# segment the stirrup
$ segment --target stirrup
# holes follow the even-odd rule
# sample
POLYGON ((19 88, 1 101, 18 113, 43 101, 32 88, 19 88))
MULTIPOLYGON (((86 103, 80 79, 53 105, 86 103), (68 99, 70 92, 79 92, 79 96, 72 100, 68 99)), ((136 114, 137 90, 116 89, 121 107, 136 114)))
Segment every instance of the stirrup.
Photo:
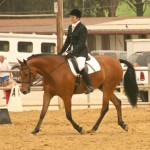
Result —
POLYGON ((85 94, 89 94, 89 93, 93 92, 94 88, 91 86, 87 86, 85 92, 85 94))

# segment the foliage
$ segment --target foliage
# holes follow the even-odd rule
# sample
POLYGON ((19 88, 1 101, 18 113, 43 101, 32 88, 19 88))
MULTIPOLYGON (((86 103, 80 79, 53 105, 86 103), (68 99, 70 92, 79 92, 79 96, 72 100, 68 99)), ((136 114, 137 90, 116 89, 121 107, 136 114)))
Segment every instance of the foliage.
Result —
POLYGON ((37 13, 35 14, 44 13, 49 13, 51 12, 52 14, 54 5, 54 0, 0 0, 0 12, 6 13, 10 13, 17 14, 17 13, 22 14, 32 14, 37 13))
POLYGON ((145 12, 148 0, 122 0, 123 2, 128 4, 128 5, 137 15, 138 16, 143 16, 144 12, 145 12))
MULTIPOLYGON (((129 13, 126 16, 131 15, 137 16, 135 15, 140 16, 144 15, 144 13, 148 14, 148 9, 150 6, 150 0, 63 0, 63 11, 64 17, 68 17, 70 10, 74 8, 78 8, 82 10, 82 13, 83 17, 109 17, 121 15, 125 16, 125 14, 126 13, 129 13), (128 7, 130 11, 128 12, 125 9, 125 5, 126 6, 128 7), (124 8, 124 13, 124 14, 119 13, 123 10, 124 8)), ((58 1, 56 0, 0 0, 0 14, 46 14, 53 13, 54 7, 54 1, 58 1)))

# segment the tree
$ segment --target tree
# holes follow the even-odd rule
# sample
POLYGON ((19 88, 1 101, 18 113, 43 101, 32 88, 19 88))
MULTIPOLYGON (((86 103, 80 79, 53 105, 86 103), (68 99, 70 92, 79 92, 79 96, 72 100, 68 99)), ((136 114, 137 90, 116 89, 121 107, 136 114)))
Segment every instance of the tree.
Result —
POLYGON ((77 8, 81 9, 82 11, 83 16, 86 17, 103 17, 110 16, 108 17, 115 16, 117 7, 119 3, 119 0, 65 0, 63 1, 64 5, 64 16, 66 17, 68 13, 69 13, 71 9, 76 7, 77 8))
POLYGON ((10 13, 10 12, 15 14, 19 13, 20 15, 20 13, 25 14, 32 14, 37 13, 35 14, 39 13, 37 14, 44 13, 52 13, 54 8, 54 0, 0 0, 0 12, 3 13, 10 13))
POLYGON ((148 0, 122 0, 122 2, 124 2, 128 4, 131 9, 135 12, 137 16, 143 16, 146 9, 147 4, 148 0))
POLYGON ((116 16, 116 10, 118 6, 120 0, 98 0, 99 5, 98 9, 99 8, 97 15, 97 16, 106 17, 107 16, 108 17, 112 17, 116 16))
MULTIPOLYGON (((138 16, 143 16, 147 6, 150 5, 150 0, 63 0, 64 12, 64 17, 68 17, 69 15, 70 10, 74 8, 78 8, 83 11, 82 12, 83 17, 112 17, 116 16, 116 11, 118 6, 120 2, 123 2, 127 4, 137 15, 138 16)), ((53 13, 54 7, 54 1, 58 1, 56 0, 0 0, 0 13, 3 14, 46 14, 53 13)))
POLYGON ((109 0, 108 4, 109 3, 108 7, 109 5, 108 10, 108 17, 115 17, 116 15, 116 11, 120 0, 110 0, 112 1, 109 0))
POLYGON ((0 12, 12 12, 13 7, 12 6, 12 1, 10 0, 1 0, 0 3, 0 12))
POLYGON ((82 5, 84 0, 63 0, 64 14, 65 18, 66 17, 68 16, 70 11, 74 8, 78 8, 82 10, 82 5))

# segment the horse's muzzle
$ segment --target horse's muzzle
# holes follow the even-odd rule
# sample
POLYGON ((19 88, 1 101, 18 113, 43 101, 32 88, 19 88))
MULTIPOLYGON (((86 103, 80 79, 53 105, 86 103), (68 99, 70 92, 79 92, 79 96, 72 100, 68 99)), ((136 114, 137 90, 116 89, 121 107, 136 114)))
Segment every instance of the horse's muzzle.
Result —
POLYGON ((25 95, 29 93, 30 93, 30 86, 26 86, 28 87, 22 88, 19 90, 25 95))
POLYGON ((22 94, 23 93, 25 95, 31 92, 29 91, 31 90, 20 90, 22 94))
POLYGON ((28 92, 26 91, 22 91, 22 92, 25 96, 28 92))

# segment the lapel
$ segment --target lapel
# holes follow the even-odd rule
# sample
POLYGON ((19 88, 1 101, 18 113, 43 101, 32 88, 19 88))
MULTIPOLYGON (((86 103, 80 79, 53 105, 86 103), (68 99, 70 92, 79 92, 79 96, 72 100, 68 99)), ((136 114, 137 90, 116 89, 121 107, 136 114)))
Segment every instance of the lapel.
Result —
MULTIPOLYGON (((80 21, 74 29, 72 33, 73 33, 80 27, 81 23, 80 21)), ((71 32, 72 30, 72 25, 71 27, 71 32)))

